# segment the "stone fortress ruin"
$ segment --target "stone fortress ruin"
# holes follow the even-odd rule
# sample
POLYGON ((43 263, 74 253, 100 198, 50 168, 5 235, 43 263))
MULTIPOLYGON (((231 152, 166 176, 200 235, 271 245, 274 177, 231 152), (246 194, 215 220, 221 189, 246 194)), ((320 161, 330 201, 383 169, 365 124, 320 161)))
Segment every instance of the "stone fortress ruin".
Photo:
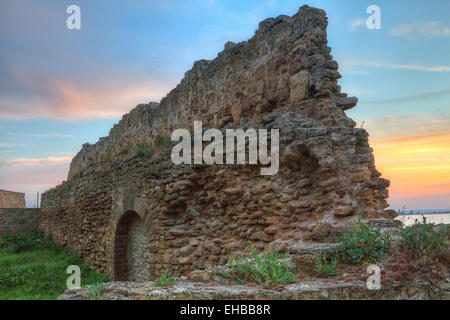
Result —
POLYGON ((345 111, 356 106, 357 99, 342 93, 337 81, 341 76, 327 44, 327 18, 323 10, 303 6, 296 15, 265 19, 250 40, 236 44, 228 42, 215 59, 197 61, 181 82, 161 102, 138 105, 94 145, 85 144, 72 161, 67 181, 43 194, 38 225, 59 243, 78 252, 90 267, 107 274, 115 280, 144 281, 154 279, 164 271, 177 275, 225 263, 229 258, 253 248, 262 251, 268 248, 281 248, 294 244, 305 249, 335 243, 342 232, 348 229, 357 218, 382 218, 391 215, 387 202, 389 182, 376 170, 367 132, 346 116, 345 111), (260 165, 173 165, 170 156, 170 134, 177 128, 192 128, 193 121, 202 121, 204 127, 221 129, 234 128, 277 128, 280 132, 280 165, 278 175, 260 176, 260 165))

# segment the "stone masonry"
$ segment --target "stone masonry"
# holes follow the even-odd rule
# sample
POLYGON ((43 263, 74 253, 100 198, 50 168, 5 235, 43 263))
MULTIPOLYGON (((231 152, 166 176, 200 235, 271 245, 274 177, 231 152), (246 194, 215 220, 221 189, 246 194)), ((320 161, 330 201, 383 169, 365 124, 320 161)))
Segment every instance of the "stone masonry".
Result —
POLYGON ((7 234, 23 232, 30 232, 38 228, 38 221, 39 209, 23 208, 0 208, 0 236, 7 234))
POLYGON ((306 247, 331 243, 358 218, 381 218, 393 214, 386 210, 389 182, 376 170, 367 132, 346 116, 345 111, 356 106, 357 99, 342 93, 337 81, 340 77, 337 62, 333 60, 326 36, 327 19, 324 11, 304 6, 293 17, 281 16, 264 20, 250 40, 236 44, 229 42, 213 61, 198 60, 177 87, 158 103, 140 104, 112 128, 108 137, 102 138, 94 145, 85 144, 72 161, 67 181, 43 194, 41 214, 39 220, 40 227, 58 242, 78 252, 88 265, 117 279, 141 281, 159 276, 164 271, 177 276, 213 265, 224 264, 228 258, 248 251, 251 246, 259 250, 293 241, 306 247), (260 176, 260 165, 174 165, 170 158, 170 147, 161 142, 177 128, 191 129, 195 120, 202 120, 204 128, 278 128, 280 132, 280 170, 276 176, 260 176))
POLYGON ((26 207, 25 202, 25 195, 24 193, 14 192, 10 191, 0 190, 0 208, 24 208, 26 207))

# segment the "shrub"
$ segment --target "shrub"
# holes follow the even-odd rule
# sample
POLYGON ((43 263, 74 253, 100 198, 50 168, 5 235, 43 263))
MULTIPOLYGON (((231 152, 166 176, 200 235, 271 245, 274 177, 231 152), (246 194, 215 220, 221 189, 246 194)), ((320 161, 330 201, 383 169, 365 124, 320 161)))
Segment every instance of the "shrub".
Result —
POLYGON ((101 291, 106 287, 106 284, 100 281, 93 284, 87 286, 88 288, 87 294, 90 299, 99 299, 101 291))
POLYGON ((228 265, 230 267, 230 271, 224 273, 225 276, 233 278, 244 284, 249 281, 253 281, 261 285, 266 286, 284 283, 292 283, 297 278, 296 274, 292 273, 293 267, 285 259, 288 255, 280 254, 278 251, 265 253, 261 258, 255 249, 251 249, 252 260, 244 257, 229 260, 228 265))
POLYGON ((390 247, 391 243, 390 235, 387 233, 382 233, 379 228, 369 226, 358 220, 353 229, 348 232, 342 234, 340 240, 342 244, 339 250, 341 258, 345 261, 354 264, 368 264, 380 262, 380 259, 386 255, 390 247))
POLYGON ((119 152, 120 157, 121 156, 124 156, 129 154, 129 150, 127 149, 125 149, 119 152))
POLYGON ((173 285, 176 283, 176 279, 167 275, 164 273, 162 273, 160 277, 155 282, 156 285, 161 286, 168 286, 173 285))
POLYGON ((319 252, 321 253, 314 254, 314 259, 316 264, 315 268, 318 273, 326 277, 333 276, 337 275, 336 268, 338 260, 338 258, 337 254, 333 254, 329 260, 323 252, 319 252), (330 260, 329 262, 327 261, 330 260))
POLYGON ((422 222, 416 221, 416 224, 405 228, 401 232, 401 238, 406 247, 414 251, 421 256, 428 256, 439 251, 447 248, 449 241, 449 228, 445 226, 438 228, 432 223, 427 223, 424 216, 422 222))

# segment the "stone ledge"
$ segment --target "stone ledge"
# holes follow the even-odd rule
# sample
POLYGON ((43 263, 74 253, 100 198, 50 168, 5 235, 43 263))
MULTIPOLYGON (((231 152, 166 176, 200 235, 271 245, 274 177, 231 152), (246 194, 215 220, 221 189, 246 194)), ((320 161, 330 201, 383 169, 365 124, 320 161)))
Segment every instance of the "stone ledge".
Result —
MULTIPOLYGON (((412 300, 425 300, 429 299, 450 300, 450 278, 435 283, 425 282, 415 282, 374 290, 367 290, 364 281, 342 281, 324 280, 298 283, 273 289, 266 289, 260 286, 240 285, 218 285, 187 281, 181 277, 173 287, 157 287, 154 282, 143 283, 121 282, 112 282, 107 284, 100 294, 100 299, 111 300, 180 300, 184 299, 207 300, 222 300, 245 299, 255 300, 260 299, 283 300, 412 300)), ((85 300, 89 299, 86 288, 66 290, 64 294, 60 296, 58 300, 85 300)))

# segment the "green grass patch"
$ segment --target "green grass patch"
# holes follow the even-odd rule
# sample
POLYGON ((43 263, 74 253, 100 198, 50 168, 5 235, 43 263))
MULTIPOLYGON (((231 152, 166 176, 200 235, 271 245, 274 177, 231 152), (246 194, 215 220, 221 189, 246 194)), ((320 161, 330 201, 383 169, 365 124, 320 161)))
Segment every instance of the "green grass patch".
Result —
POLYGON ((81 284, 83 287, 102 282, 108 282, 108 277, 98 273, 88 268, 80 258, 74 253, 55 243, 50 237, 45 237, 40 231, 29 234, 4 235, 0 240, 0 300, 51 300, 55 299, 67 289, 66 284, 67 278, 71 275, 66 273, 68 265, 79 265, 81 272, 81 284))
POLYGON ((174 285, 176 283, 176 279, 167 275, 164 273, 162 273, 160 277, 156 281, 155 279, 155 284, 162 287, 174 285))
POLYGON ((255 282, 261 285, 266 286, 289 283, 294 282, 298 276, 291 271, 295 268, 286 261, 287 255, 279 253, 278 251, 272 252, 267 252, 260 256, 255 249, 251 249, 251 253, 252 259, 241 257, 229 260, 227 265, 230 267, 230 271, 222 273, 224 276, 238 280, 240 283, 244 284, 248 282, 255 282))
POLYGON ((314 254, 315 266, 315 270, 321 275, 326 277, 335 276, 337 275, 336 268, 338 261, 338 255, 335 253, 332 254, 331 257, 327 258, 326 254, 322 252, 314 254))

